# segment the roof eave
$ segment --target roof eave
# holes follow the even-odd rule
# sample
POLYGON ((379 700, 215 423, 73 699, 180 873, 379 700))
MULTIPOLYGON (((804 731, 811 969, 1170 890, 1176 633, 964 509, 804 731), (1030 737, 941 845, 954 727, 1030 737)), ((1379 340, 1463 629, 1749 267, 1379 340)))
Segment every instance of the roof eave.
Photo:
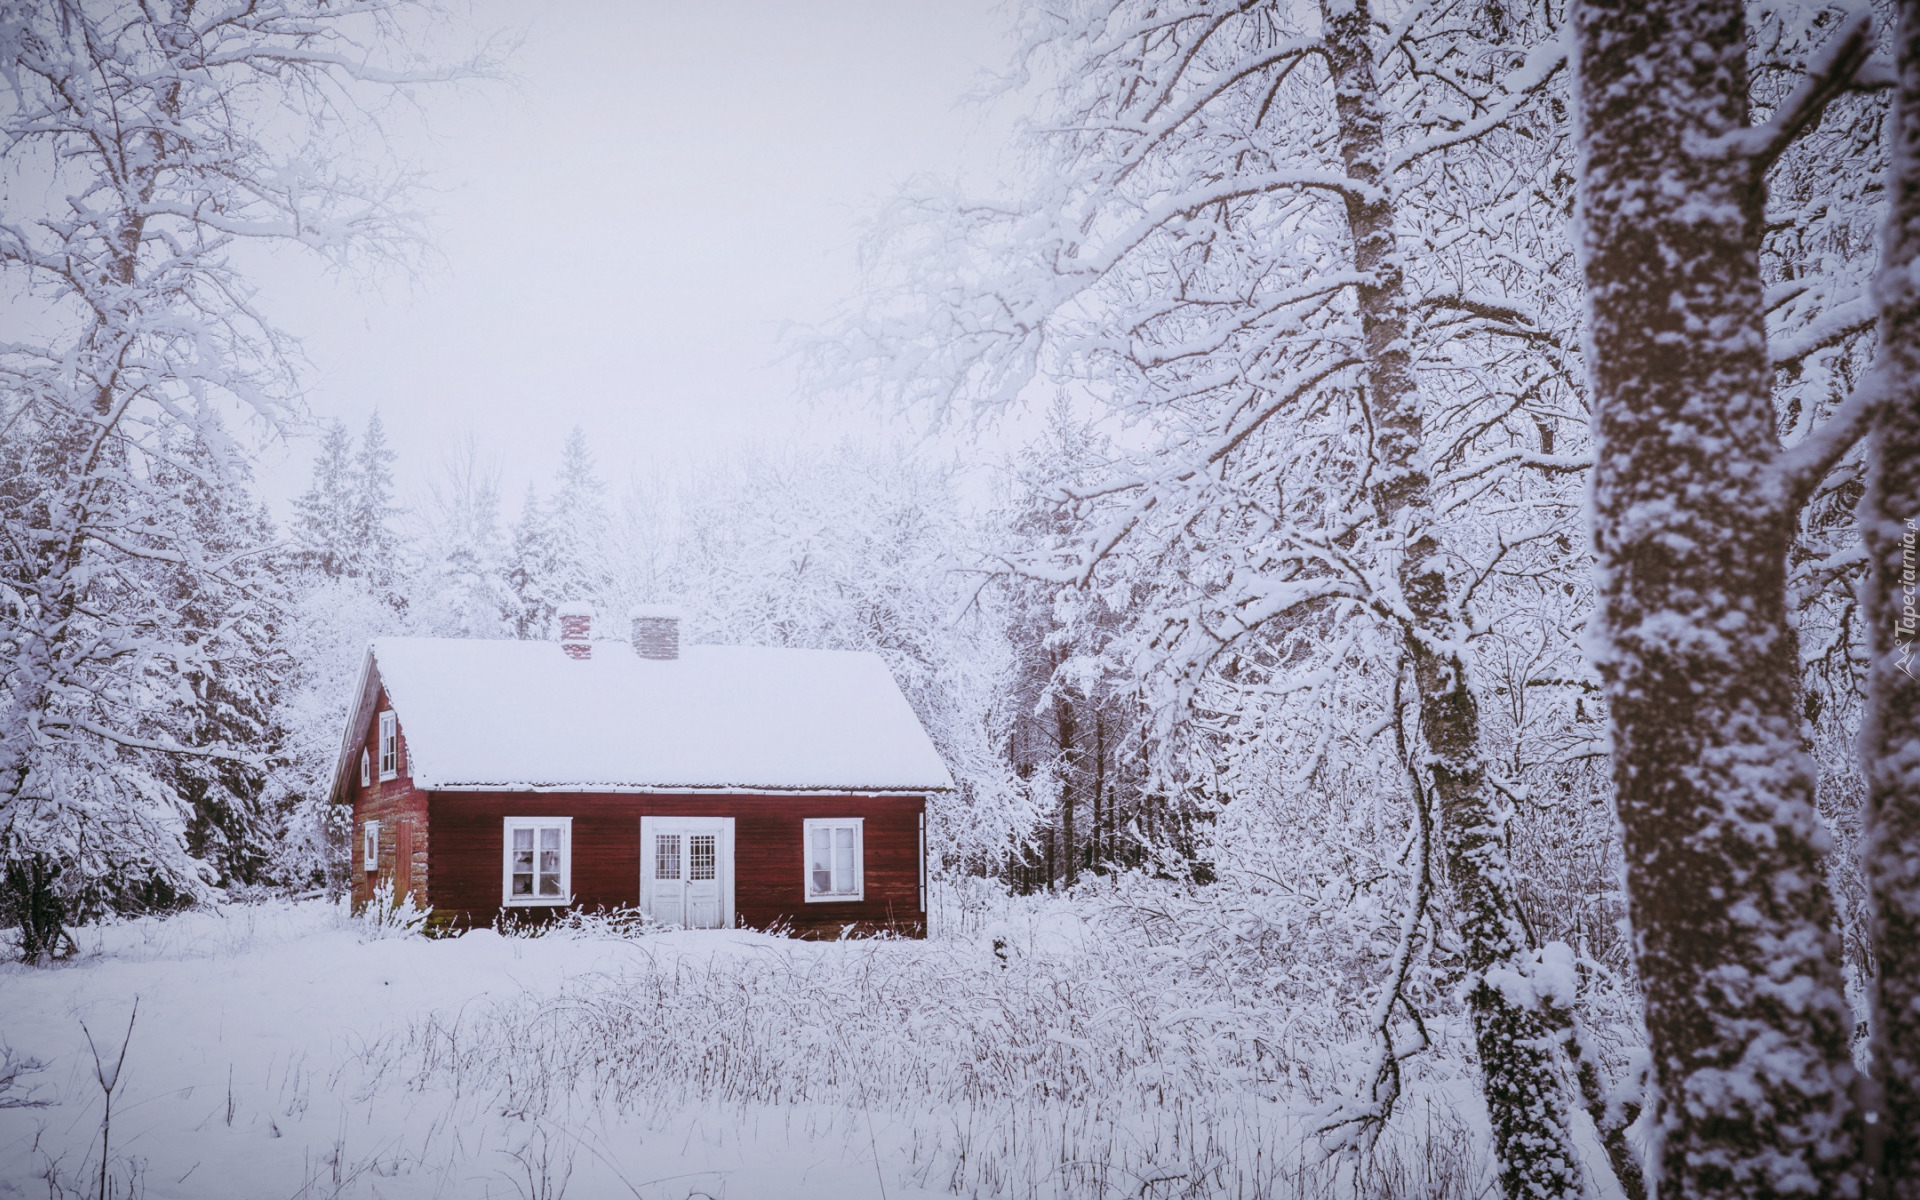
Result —
POLYGON ((761 795, 776 796, 841 795, 886 796, 917 796, 955 791, 953 784, 919 786, 861 786, 781 787, 744 784, 707 785, 610 784, 600 782, 582 782, 547 784, 509 783, 467 783, 449 784, 415 781, 422 791, 475 793, 492 792, 514 792, 534 794, 574 793, 635 794, 761 795))
POLYGON ((352 751, 358 747, 363 736, 362 712, 367 708, 366 701, 368 686, 376 669, 373 648, 370 643, 363 656, 353 689, 350 693, 340 745, 332 775, 329 796, 331 802, 342 802, 346 789, 345 781, 352 766, 352 751))

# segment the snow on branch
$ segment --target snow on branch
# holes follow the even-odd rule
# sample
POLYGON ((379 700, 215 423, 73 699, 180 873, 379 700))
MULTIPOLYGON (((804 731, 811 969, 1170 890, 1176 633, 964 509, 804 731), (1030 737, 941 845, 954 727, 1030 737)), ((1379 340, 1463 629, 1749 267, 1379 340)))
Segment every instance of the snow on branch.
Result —
POLYGON ((1337 170, 1294 169, 1264 172, 1231 178, 1174 194, 1150 209, 1111 241, 1105 252, 1090 260, 1084 272, 1092 276, 1105 276, 1154 233, 1176 219, 1191 218, 1209 208, 1231 200, 1285 191, 1314 190, 1327 192, 1361 204, 1378 204, 1385 198, 1382 189, 1354 179, 1337 170))
POLYGON ((51 1105, 53 1100, 34 1095, 35 1087, 26 1083, 24 1076, 45 1070, 45 1064, 34 1058, 17 1055, 10 1046, 0 1043, 0 1108, 43 1108, 51 1105))
POLYGON ((1778 509, 1782 515, 1797 512, 1828 472, 1867 431, 1883 398, 1884 389, 1880 373, 1876 369, 1829 416, 1825 422, 1792 447, 1782 450, 1772 465, 1778 509))
POLYGON ((1506 124, 1532 95, 1547 85, 1567 62, 1565 43, 1558 40, 1533 47, 1522 65, 1506 83, 1508 95, 1483 115, 1460 126, 1419 139, 1396 150, 1388 161, 1389 175, 1407 167, 1430 154, 1479 139, 1506 124))
POLYGON ((1771 119, 1764 124, 1740 129, 1715 138, 1703 148, 1704 153, 1746 158, 1755 180, 1762 176, 1797 137, 1818 124, 1831 100, 1848 90, 1865 65, 1872 50, 1871 12, 1863 8, 1848 16, 1820 53, 1810 62, 1803 82, 1777 107, 1771 119))
POLYGON ((262 756, 244 754, 219 747, 191 747, 170 739, 150 739, 122 733, 93 721, 77 716, 53 716, 40 722, 42 728, 67 728, 84 732, 129 749, 149 750, 169 754, 232 762, 252 766, 259 766, 262 756))
POLYGON ((1877 318, 1877 310, 1869 297, 1861 296, 1835 305, 1813 322, 1789 338, 1770 339, 1770 359, 1774 368, 1792 366, 1821 351, 1836 345, 1871 328, 1877 318))
POLYGON ((1591 455, 1548 455, 1521 449, 1509 449, 1465 465, 1436 479, 1436 487, 1450 488, 1487 474, 1516 466, 1524 467, 1550 474, 1578 474, 1592 467, 1591 455))

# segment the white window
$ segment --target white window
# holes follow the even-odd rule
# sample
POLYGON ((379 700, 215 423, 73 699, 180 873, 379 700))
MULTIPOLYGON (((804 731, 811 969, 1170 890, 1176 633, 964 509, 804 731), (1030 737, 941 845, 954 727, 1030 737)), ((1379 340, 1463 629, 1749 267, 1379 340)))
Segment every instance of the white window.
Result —
POLYGON ((566 905, 571 902, 571 817, 514 818, 507 817, 504 823, 503 903, 510 906, 566 905))
POLYGON ((398 773, 398 744, 396 716, 392 710, 379 713, 379 759, 380 779, 384 781, 396 778, 398 773))
POLYGON ((808 902, 855 900, 863 899, 863 818, 842 818, 838 819, 811 819, 804 821, 806 872, 806 898, 808 902))
POLYGON ((360 785, 364 787, 371 784, 371 775, 370 754, 364 748, 360 761, 360 785))
POLYGON ((365 871, 377 870, 379 857, 379 821, 369 820, 363 824, 362 866, 365 871))

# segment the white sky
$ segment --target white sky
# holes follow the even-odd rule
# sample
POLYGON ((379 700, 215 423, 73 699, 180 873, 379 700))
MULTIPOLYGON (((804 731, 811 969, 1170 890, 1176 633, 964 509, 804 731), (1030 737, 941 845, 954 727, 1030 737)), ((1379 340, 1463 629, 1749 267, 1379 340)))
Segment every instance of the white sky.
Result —
MULTIPOLYGON (((854 253, 863 213, 906 177, 991 161, 1000 140, 959 97, 1006 57, 989 0, 702 0, 698 3, 480 0, 481 27, 524 30, 526 40, 508 63, 517 81, 430 101, 433 138, 400 148, 444 189, 428 197, 440 265, 421 277, 372 286, 330 281, 308 266, 280 265, 262 297, 279 325, 302 337, 314 366, 310 402, 316 416, 342 418, 356 431, 377 406, 406 473, 437 471, 445 447, 469 431, 501 465, 509 520, 528 479, 546 483, 566 432, 577 422, 590 434, 603 476, 616 486, 634 471, 710 456, 746 439, 781 440, 877 427, 880 417, 818 410, 797 396, 793 367, 780 361, 782 324, 823 321, 855 288, 854 253)), ((261 484, 279 502, 305 487, 313 448, 299 444, 270 455, 261 484)))

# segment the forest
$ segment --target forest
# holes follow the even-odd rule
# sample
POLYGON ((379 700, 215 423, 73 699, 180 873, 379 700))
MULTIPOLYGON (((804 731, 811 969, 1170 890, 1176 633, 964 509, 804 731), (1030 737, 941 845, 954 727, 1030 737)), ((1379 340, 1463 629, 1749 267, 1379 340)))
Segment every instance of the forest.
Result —
MULTIPOLYGON (((86 971, 201 960, 231 971, 295 943, 448 964, 553 961, 553 979, 477 1003, 427 989, 375 1033, 354 1028, 302 1070, 267 1059, 258 1117, 333 1156, 260 1160, 231 1194, 413 1195, 501 1154, 488 1195, 695 1195, 708 1165, 630 1181, 616 1147, 725 1122, 734 1154, 783 1138, 853 1147, 844 1186, 900 1196, 1920 1197, 1920 683, 1913 672, 1920 489, 1920 0, 1019 0, 1003 12, 1006 53, 981 90, 1020 118, 996 186, 915 177, 870 213, 857 293, 792 343, 812 402, 874 417, 869 432, 640 469, 596 457, 592 429, 554 430, 560 470, 514 496, 485 446, 451 434, 434 461, 403 458, 382 427, 315 415, 298 341, 255 301, 259 247, 351 270, 413 262, 431 240, 407 169, 375 154, 385 105, 497 79, 511 59, 426 35, 456 18, 413 0, 26 0, 0 9, 0 938, 0 1049, 0 1118, 98 1111, 69 1150, 0 1120, 0 1180, 68 1195, 176 1194, 162 1151, 116 1149, 103 1023, 73 1025, 86 971), (927 942, 756 943, 706 959, 689 939, 582 912, 545 937, 421 939, 409 914, 345 912, 351 830, 329 790, 356 671, 373 636, 553 639, 558 606, 679 605, 690 642, 877 651, 957 781, 928 808, 934 927, 927 942), (278 509, 259 483, 271 448, 292 446, 306 482, 278 509), (694 1061, 646 1052, 663 1027, 729 1050, 694 1061), (382 1138, 306 1117, 315 1089, 382 1138)), ((121 980, 129 1052, 157 988, 121 980)))

